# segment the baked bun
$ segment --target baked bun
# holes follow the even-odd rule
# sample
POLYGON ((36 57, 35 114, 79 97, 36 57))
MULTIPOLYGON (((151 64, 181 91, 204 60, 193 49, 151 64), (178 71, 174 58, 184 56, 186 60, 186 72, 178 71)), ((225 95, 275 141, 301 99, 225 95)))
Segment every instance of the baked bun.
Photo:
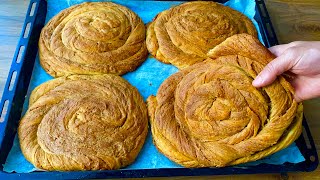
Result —
POLYGON ((135 159, 143 145, 147 134, 148 128, 147 108, 142 98, 136 89, 122 78, 116 75, 106 75, 72 75, 55 79, 42 84, 34 89, 30 97, 29 109, 21 120, 18 130, 21 149, 26 159, 39 169, 50 170, 70 171, 77 170, 105 170, 118 169, 126 166, 132 163, 135 159))
POLYGON ((56 77, 73 74, 99 74, 110 73, 120 75, 136 69, 147 57, 147 51, 145 41, 145 27, 143 22, 136 14, 126 7, 110 2, 91 2, 89 3, 84 3, 67 8, 51 19, 43 29, 40 36, 39 45, 40 64, 51 76, 56 77))
POLYGON ((244 15, 239 12, 221 4, 214 2, 209 2, 196 1, 185 3, 169 9, 158 14, 154 20, 148 25, 147 36, 147 47, 150 53, 157 59, 162 62, 172 64, 180 69, 187 67, 197 62, 201 62, 207 58, 208 51, 225 40, 227 38, 235 34, 246 33, 256 36, 256 31, 254 26, 250 20, 244 15))
POLYGON ((281 75, 269 86, 262 88, 255 88, 251 83, 257 75, 274 57, 258 40, 248 34, 240 34, 230 37, 210 51, 208 55, 213 58, 186 68, 174 74, 164 81, 157 93, 156 97, 152 96, 148 98, 148 110, 151 121, 151 126, 154 143, 159 150, 171 160, 185 167, 220 167, 238 164, 257 160, 274 153, 290 145, 301 134, 302 126, 302 104, 298 104, 294 99, 294 89, 281 75))

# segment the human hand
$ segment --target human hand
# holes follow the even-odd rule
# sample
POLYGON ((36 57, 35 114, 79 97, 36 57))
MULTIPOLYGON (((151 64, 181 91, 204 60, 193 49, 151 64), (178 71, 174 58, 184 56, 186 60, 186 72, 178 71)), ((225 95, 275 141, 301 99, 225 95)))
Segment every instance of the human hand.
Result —
POLYGON ((314 98, 320 96, 320 41, 298 41, 286 44, 274 46, 268 49, 277 57, 267 65, 259 74, 252 83, 254 87, 261 87, 266 86, 270 84, 275 80, 277 76, 283 73, 288 71, 294 77, 289 81, 295 89, 295 99, 299 102, 305 100, 314 98))

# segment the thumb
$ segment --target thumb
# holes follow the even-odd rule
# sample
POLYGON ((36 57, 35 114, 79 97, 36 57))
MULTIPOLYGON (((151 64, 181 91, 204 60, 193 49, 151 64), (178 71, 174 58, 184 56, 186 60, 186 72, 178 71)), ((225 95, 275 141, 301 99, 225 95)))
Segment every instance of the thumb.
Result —
POLYGON ((272 83, 277 77, 279 75, 288 70, 292 68, 292 63, 290 63, 290 59, 288 58, 287 57, 285 52, 284 54, 276 58, 268 64, 265 67, 259 74, 252 83, 253 86, 257 87, 261 87, 266 86, 272 83))

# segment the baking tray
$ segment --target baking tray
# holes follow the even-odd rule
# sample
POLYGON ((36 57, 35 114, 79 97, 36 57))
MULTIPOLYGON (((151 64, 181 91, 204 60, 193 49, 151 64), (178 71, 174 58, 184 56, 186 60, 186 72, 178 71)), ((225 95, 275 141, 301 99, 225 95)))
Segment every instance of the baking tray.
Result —
MULTIPOLYGON (((14 179, 18 178, 29 179, 39 178, 44 179, 57 179, 106 178, 130 178, 153 177, 188 176, 222 175, 241 174, 276 173, 282 173, 304 171, 312 171, 316 169, 319 162, 316 149, 307 123, 305 119, 303 121, 303 133, 295 142, 305 159, 305 161, 296 164, 290 163, 285 163, 281 165, 263 164, 253 166, 243 167, 239 166, 235 167, 213 168, 168 168, 154 169, 116 170, 92 171, 55 172, 45 172, 39 171, 28 173, 8 173, 3 171, 3 167, 14 140, 21 115, 23 104, 25 99, 29 84, 38 49, 38 41, 41 30, 45 22, 47 7, 47 2, 44 0, 31 0, 28 8, 26 17, 20 37, 12 62, 8 77, 0 104, 0 179, 14 179)), ((278 44, 276 36, 265 5, 263 0, 256 0, 256 12, 255 19, 259 25, 265 46, 268 47, 278 44)), ((218 0, 217 2, 224 3, 228 0, 218 0)))

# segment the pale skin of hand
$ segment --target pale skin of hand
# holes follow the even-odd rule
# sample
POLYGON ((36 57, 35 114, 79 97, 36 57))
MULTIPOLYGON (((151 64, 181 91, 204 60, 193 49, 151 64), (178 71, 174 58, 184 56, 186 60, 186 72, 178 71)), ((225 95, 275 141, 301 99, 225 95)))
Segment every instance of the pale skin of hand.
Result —
POLYGON ((298 41, 290 43, 274 46, 268 49, 277 57, 267 65, 259 74, 252 83, 254 87, 262 87, 266 86, 270 84, 275 80, 277 76, 283 74, 284 72, 291 74, 289 75, 294 77, 289 81, 295 89, 295 100, 298 102, 318 97, 320 97, 320 41, 298 41))

